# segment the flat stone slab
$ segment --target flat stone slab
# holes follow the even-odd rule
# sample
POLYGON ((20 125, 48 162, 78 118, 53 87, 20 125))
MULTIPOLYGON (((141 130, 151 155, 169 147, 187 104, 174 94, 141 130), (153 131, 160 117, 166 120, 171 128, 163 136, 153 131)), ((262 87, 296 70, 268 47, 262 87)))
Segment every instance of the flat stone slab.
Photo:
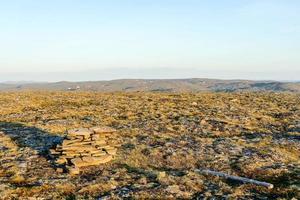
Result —
POLYGON ((106 145, 102 145, 100 146, 101 145, 97 146, 97 149, 103 149, 101 150, 105 149, 104 150, 111 147, 112 146, 106 145))
POLYGON ((68 136, 72 136, 70 137, 75 136, 73 137, 80 136, 84 136, 85 138, 87 137, 91 137, 89 136, 93 133, 90 129, 86 128, 80 128, 78 129, 72 129, 68 131, 68 136))
POLYGON ((97 165, 106 163, 112 160, 113 157, 110 155, 103 155, 105 156, 93 157, 83 157, 83 160, 86 161, 92 161, 97 165))
POLYGON ((78 143, 82 141, 79 139, 74 139, 72 140, 64 140, 62 144, 62 146, 71 145, 75 143, 78 143))
POLYGON ((103 156, 107 154, 107 153, 103 151, 99 151, 96 153, 92 153, 92 156, 95 157, 103 156))
POLYGON ((91 140, 92 138, 92 141, 102 140, 106 140, 106 135, 100 134, 102 135, 98 134, 93 134, 91 140))
POLYGON ((94 142, 93 145, 102 146, 106 146, 107 144, 108 143, 104 140, 98 140, 94 142))
POLYGON ((53 149, 50 149, 50 153, 53 155, 61 155, 61 152, 53 149))
POLYGON ((69 143, 65 145, 63 143, 63 148, 66 147, 71 147, 76 146, 74 147, 83 146, 85 145, 86 146, 91 146, 92 144, 92 142, 90 141, 77 141, 73 143, 69 143))
POLYGON ((63 149, 63 151, 81 152, 88 151, 96 151, 98 150, 94 147, 90 145, 80 145, 76 146, 69 146, 61 148, 63 149))
POLYGON ((117 150, 116 148, 112 148, 110 149, 105 149, 107 153, 114 156, 115 154, 116 156, 117 150))
POLYGON ((98 134, 105 133, 109 133, 116 132, 117 130, 113 128, 106 126, 103 126, 99 127, 93 127, 89 129, 95 132, 94 133, 98 134))
POLYGON ((80 169, 76 167, 73 167, 68 169, 70 175, 73 176, 80 174, 80 169))
POLYGON ((112 156, 110 155, 104 155, 102 156, 96 157, 88 156, 90 157, 75 158, 70 161, 75 165, 75 167, 81 168, 79 167, 84 167, 97 165, 106 163, 112 160, 112 156))
POLYGON ((59 164, 63 164, 67 163, 67 160, 65 158, 61 157, 55 161, 57 162, 55 163, 59 164))

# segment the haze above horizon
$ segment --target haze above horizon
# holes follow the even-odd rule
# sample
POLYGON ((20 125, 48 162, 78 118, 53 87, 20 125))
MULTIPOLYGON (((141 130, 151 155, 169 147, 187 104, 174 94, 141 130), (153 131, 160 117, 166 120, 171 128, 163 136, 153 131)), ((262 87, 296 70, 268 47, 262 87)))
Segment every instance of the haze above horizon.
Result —
POLYGON ((299 80, 300 68, 300 0, 245 0, 241 1, 227 0, 222 0, 215 4, 211 1, 185 0, 113 0, 109 1, 83 0, 60 0, 45 1, 23 0, 0 1, 0 82, 25 80, 36 81, 75 81, 104 80, 126 78, 207 78, 267 80, 299 80))

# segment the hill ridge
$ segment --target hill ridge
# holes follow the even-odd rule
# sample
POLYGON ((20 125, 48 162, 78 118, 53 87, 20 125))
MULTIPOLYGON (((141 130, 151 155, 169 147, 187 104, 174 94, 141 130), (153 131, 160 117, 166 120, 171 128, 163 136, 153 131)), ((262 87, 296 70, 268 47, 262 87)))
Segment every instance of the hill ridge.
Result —
POLYGON ((88 91, 111 92, 123 91, 128 92, 144 91, 147 92, 199 92, 203 91, 224 92, 251 91, 262 91, 285 92, 293 92, 300 93, 300 82, 263 81, 245 80, 236 79, 232 80, 211 79, 205 78, 187 78, 185 79, 119 79, 106 81, 85 81, 73 82, 69 81, 49 82, 19 83, 0 83, 0 91, 23 90, 75 90, 88 91))

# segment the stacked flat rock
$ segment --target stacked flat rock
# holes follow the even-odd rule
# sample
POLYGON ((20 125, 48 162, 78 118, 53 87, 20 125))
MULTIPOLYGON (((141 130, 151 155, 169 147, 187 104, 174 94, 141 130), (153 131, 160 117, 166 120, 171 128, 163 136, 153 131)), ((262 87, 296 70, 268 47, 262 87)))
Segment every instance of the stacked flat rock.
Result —
POLYGON ((91 128, 85 128, 73 129, 68 131, 67 137, 62 144, 57 146, 56 149, 51 149, 51 154, 56 158, 56 162, 57 166, 62 167, 58 169, 62 172, 64 168, 68 170, 70 174, 75 175, 80 173, 82 167, 92 166, 101 164, 109 162, 116 154, 117 150, 114 145, 110 145, 112 140, 113 134, 116 130, 112 128, 108 127, 95 127, 91 128))

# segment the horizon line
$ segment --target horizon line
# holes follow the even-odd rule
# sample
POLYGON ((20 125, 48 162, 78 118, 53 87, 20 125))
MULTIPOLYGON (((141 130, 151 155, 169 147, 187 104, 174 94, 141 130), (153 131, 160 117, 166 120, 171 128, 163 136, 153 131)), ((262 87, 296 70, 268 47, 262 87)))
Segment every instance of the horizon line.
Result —
POLYGON ((65 82, 72 83, 76 83, 95 82, 108 82, 112 81, 131 80, 143 80, 148 81, 155 80, 153 81, 166 80, 190 80, 194 79, 211 80, 231 81, 249 81, 258 82, 262 81, 267 82, 275 82, 294 83, 299 83, 300 81, 300 80, 288 80, 268 79, 253 79, 233 78, 212 78, 194 77, 190 77, 186 78, 120 78, 105 80, 106 79, 90 80, 69 80, 49 81, 42 81, 26 80, 6 81, 0 81, 0 84, 6 84, 10 85, 21 84, 25 85, 26 84, 45 84, 60 83, 65 82))

